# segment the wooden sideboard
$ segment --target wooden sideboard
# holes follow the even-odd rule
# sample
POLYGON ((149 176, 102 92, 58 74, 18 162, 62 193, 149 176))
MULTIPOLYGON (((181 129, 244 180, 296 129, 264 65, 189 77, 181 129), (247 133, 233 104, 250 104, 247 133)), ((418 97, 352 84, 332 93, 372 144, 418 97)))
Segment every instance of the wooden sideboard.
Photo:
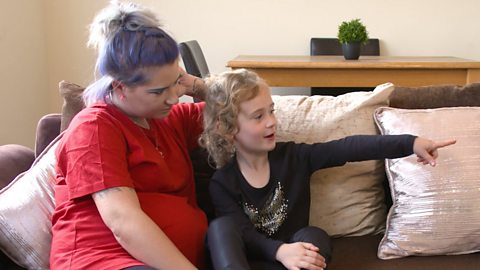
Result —
POLYGON ((451 57, 404 57, 382 56, 361 56, 359 60, 345 60, 343 56, 278 56, 256 55, 241 55, 228 62, 227 66, 233 69, 246 68, 255 71, 271 86, 290 86, 327 87, 372 87, 389 81, 400 86, 419 86, 437 84, 453 84, 462 85, 473 82, 480 82, 480 61, 451 57))

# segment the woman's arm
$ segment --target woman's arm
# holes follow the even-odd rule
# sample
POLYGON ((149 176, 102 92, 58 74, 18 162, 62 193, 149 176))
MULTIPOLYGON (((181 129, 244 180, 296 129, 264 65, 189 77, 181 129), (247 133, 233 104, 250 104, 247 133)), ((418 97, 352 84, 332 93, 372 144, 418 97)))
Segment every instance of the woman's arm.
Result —
POLYGON ((134 257, 148 265, 157 269, 196 269, 176 247, 164 233, 143 211, 140 206, 136 192, 132 188, 124 187, 114 187, 97 192, 92 195, 102 219, 113 234, 122 247, 134 257))

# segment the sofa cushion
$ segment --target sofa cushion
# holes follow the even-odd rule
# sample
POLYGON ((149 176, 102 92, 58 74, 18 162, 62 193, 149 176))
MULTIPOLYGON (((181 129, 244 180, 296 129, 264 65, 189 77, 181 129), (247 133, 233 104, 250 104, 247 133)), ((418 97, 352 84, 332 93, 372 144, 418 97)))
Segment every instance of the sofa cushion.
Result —
POLYGON ((16 177, 9 186, 0 191, 0 249, 15 262, 22 267, 29 269, 49 269, 49 257, 51 238, 51 217, 54 207, 54 195, 53 186, 55 179, 55 166, 56 162, 55 151, 60 137, 59 135, 36 160, 30 169, 24 173, 16 177))
MULTIPOLYGON (((311 197, 310 224, 324 229, 332 236, 336 237, 348 235, 360 235, 380 233, 384 230, 386 210, 382 183, 384 179, 384 161, 366 161, 349 163, 343 166, 319 170, 311 176, 311 197)), ((278 141, 290 141, 310 143, 323 142, 357 134, 378 134, 373 119, 373 112, 377 107, 387 105, 388 97, 393 89, 392 83, 378 86, 373 92, 353 92, 336 97, 328 96, 273 96, 278 123, 277 130, 278 141)))
POLYGON ((62 114, 60 132, 66 129, 74 116, 85 107, 82 96, 83 92, 85 88, 82 87, 76 84, 65 81, 61 81, 59 84, 59 90, 60 94, 63 99, 62 114))
POLYGON ((436 85, 417 87, 395 87, 395 88, 390 97, 390 107, 408 109, 424 109, 446 107, 471 106, 480 106, 480 83, 472 83, 464 86, 448 85, 436 85))
POLYGON ((414 255, 462 254, 480 251, 480 195, 479 191, 480 179, 478 172, 480 168, 478 151, 480 147, 480 107, 458 107, 421 110, 409 110, 389 108, 379 108, 374 115, 382 134, 401 134, 408 133, 439 141, 456 138, 457 144, 439 150, 439 156, 436 167, 424 166, 416 161, 417 157, 413 155, 403 158, 386 160, 386 168, 393 201, 393 205, 388 215, 385 235, 380 244, 377 255, 383 259, 388 259, 414 255))

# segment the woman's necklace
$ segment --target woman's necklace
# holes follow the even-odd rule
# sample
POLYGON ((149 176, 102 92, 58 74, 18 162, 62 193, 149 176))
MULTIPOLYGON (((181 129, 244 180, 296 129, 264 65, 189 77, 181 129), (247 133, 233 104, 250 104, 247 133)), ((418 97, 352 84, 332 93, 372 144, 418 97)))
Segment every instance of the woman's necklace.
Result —
MULTIPOLYGON (((149 121, 145 118, 141 118, 133 117, 127 115, 127 116, 134 124, 140 128, 147 138, 153 145, 158 153, 160 154, 162 158, 165 158, 165 155, 163 151, 161 151, 159 146, 158 139, 158 134, 156 124, 150 125, 149 121)), ((112 91, 109 91, 108 97, 111 104, 120 110, 122 109, 114 102, 113 94, 112 91)))
POLYGON ((130 117, 131 120, 137 125, 143 128, 148 130, 149 128, 150 130, 150 125, 148 121, 144 118, 138 118, 130 117))
POLYGON ((154 140, 153 141, 155 148, 159 154, 160 154, 163 159, 165 158, 164 152, 160 149, 160 146, 158 140, 158 133, 157 126, 155 124, 151 124, 150 126, 150 130, 154 132, 152 132, 153 138, 154 140))
MULTIPOLYGON (((150 124, 150 123, 146 118, 142 118, 134 117, 127 115, 127 116, 134 124, 140 128, 147 138, 153 145, 162 158, 165 158, 165 154, 161 149, 160 151, 160 146, 158 142, 158 133, 157 126, 154 124, 150 124)), ((116 107, 120 110, 122 110, 115 102, 113 98, 113 94, 111 90, 108 94, 108 97, 111 104, 116 107)))
POLYGON ((154 144, 155 148, 160 154, 163 159, 165 159, 165 156, 163 151, 161 151, 159 146, 158 139, 158 135, 156 126, 154 125, 156 127, 153 127, 154 131, 154 144))
POLYGON ((162 158, 166 158, 164 153, 160 148, 160 146, 158 140, 158 131, 156 125, 154 124, 149 123, 149 121, 145 119, 145 123, 140 123, 132 119, 133 123, 134 122, 140 127, 147 138, 153 145, 158 153, 160 154, 162 158))

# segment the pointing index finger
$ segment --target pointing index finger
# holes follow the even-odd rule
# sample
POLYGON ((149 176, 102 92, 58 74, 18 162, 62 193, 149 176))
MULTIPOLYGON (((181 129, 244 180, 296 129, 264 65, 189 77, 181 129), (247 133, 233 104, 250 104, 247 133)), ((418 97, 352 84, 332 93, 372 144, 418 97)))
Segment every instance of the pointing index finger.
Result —
POLYGON ((447 140, 439 142, 436 142, 435 144, 435 148, 442 148, 447 146, 452 145, 456 143, 456 140, 454 139, 450 139, 452 140, 447 140))

